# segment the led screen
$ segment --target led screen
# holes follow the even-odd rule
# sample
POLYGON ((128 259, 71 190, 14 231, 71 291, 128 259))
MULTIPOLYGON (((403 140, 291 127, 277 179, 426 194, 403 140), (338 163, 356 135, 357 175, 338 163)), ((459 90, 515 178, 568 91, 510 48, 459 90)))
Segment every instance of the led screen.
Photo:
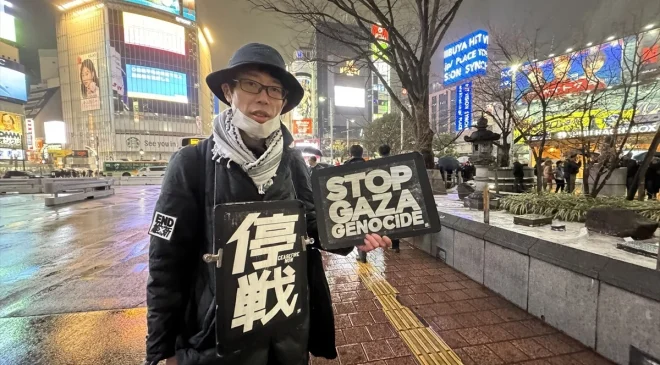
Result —
POLYGON ((125 43, 157 49, 185 55, 185 31, 183 26, 161 20, 132 13, 124 12, 123 17, 125 43))
POLYGON ((365 108, 365 89, 361 88, 348 87, 342 86, 334 86, 335 100, 335 106, 344 107, 352 107, 365 108))
POLYGON ((16 37, 15 18, 11 15, 0 11, 0 38, 8 40, 12 42, 16 42, 16 37))
POLYGON ((195 0, 183 0, 183 11, 182 13, 183 17, 187 19, 192 21, 196 21, 196 19, 195 0))
POLYGON ((136 4, 157 9, 176 15, 180 15, 180 9, 179 0, 124 0, 127 2, 136 4))
POLYGON ((133 98, 140 98, 167 101, 183 103, 188 103, 187 86, 187 74, 162 69, 126 64, 127 84, 127 89, 128 97, 133 98))
POLYGON ((27 91, 25 74, 19 71, 0 66, 0 99, 12 99, 25 102, 27 99, 27 91))

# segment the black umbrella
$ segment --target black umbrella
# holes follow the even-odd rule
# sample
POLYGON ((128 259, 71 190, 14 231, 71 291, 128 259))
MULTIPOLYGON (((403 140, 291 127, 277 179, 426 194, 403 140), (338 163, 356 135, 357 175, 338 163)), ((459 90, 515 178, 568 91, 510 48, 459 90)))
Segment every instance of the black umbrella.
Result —
POLYGON ((459 161, 455 158, 451 156, 444 156, 438 159, 437 166, 446 171, 455 171, 459 170, 460 166, 460 165, 459 161))
POLYGON ((300 148, 301 152, 311 154, 318 156, 323 156, 322 152, 318 149, 313 147, 307 146, 300 148))

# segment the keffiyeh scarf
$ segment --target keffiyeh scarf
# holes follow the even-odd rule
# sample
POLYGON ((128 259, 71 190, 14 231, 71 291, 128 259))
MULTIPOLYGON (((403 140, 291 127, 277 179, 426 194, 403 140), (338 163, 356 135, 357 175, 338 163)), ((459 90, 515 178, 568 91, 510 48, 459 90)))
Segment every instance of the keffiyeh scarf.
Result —
POLYGON ((227 166, 232 161, 240 166, 254 182, 258 189, 259 193, 263 195, 272 184, 278 168, 280 164, 283 151, 283 136, 280 128, 265 139, 266 150, 258 159, 253 152, 252 153, 243 141, 238 128, 231 123, 232 115, 231 109, 227 109, 215 118, 213 124, 213 138, 215 143, 212 159, 218 163, 224 158, 228 159, 227 166))

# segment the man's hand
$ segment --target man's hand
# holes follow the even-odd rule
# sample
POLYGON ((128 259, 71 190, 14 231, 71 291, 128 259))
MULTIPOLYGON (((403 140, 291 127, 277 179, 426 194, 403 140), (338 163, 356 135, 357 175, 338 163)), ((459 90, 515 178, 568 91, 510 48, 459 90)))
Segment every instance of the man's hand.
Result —
POLYGON ((165 365, 178 365, 178 361, 177 363, 176 357, 172 357, 167 359, 166 360, 165 365))
POLYGON ((377 234, 366 234, 364 241, 364 245, 357 246, 360 251, 368 252, 380 247, 386 248, 391 246, 392 242, 387 236, 381 236, 377 234))

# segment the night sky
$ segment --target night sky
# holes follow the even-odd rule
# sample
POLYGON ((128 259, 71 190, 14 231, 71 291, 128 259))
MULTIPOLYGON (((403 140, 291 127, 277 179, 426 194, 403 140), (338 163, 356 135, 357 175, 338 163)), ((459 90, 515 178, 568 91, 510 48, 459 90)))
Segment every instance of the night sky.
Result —
MULTIPOLYGON (((528 34, 533 34, 538 29, 539 38, 547 47, 554 46, 548 53, 563 53, 567 47, 579 48, 587 42, 597 43, 612 35, 631 34, 650 22, 660 24, 660 1, 654 0, 465 0, 434 60, 433 67, 434 73, 439 76, 442 68, 441 55, 443 46, 474 30, 481 28, 491 28, 506 32, 513 30, 523 30, 528 34)), ((244 43, 260 42, 272 45, 281 51, 286 59, 291 59, 300 39, 297 33, 291 29, 291 21, 277 14, 265 13, 254 9, 247 0, 197 0, 198 23, 209 28, 215 41, 212 46, 214 70, 226 65, 231 54, 244 43)), ((56 0, 13 0, 26 10, 21 10, 21 25, 24 29, 22 41, 26 49, 55 48, 55 17, 58 12, 52 5, 46 5, 56 0)), ((29 63, 34 60, 23 60, 29 63)))

